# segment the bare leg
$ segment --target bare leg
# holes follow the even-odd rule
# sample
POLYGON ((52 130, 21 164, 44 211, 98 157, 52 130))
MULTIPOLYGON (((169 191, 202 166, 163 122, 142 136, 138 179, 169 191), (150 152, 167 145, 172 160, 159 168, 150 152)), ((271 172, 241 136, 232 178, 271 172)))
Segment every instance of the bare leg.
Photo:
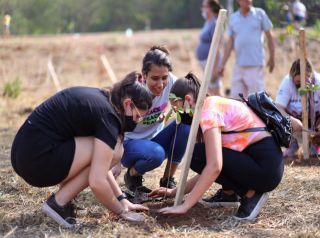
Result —
POLYGON ((87 187, 89 186, 88 179, 90 167, 86 167, 86 168, 82 170, 82 171, 67 182, 63 184, 55 194, 55 198, 58 205, 62 206, 64 205, 73 199, 73 198, 87 187))
POLYGON ((93 137, 75 137, 75 152, 74 159, 71 166, 68 176, 62 182, 58 191, 55 195, 56 200, 59 205, 63 205, 67 203, 75 197, 79 193, 88 186, 88 180, 89 170, 91 162, 93 149, 93 137))

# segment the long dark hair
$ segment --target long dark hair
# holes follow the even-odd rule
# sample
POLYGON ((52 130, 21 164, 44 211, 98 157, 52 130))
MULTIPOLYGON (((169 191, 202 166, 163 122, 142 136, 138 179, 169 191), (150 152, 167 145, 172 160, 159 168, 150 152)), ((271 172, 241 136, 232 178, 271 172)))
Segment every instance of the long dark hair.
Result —
MULTIPOLYGON (((199 92, 201 85, 200 81, 199 80, 194 74, 190 72, 184 77, 177 79, 175 83, 173 85, 170 92, 174 94, 176 95, 174 96, 180 97, 184 102, 186 94, 192 94, 194 98, 195 102, 197 101, 199 92)), ((203 135, 201 129, 201 128, 198 129, 197 138, 197 142, 203 142, 203 135)))
POLYGON ((201 84, 199 80, 194 74, 190 72, 184 77, 177 79, 176 81, 173 85, 171 89, 171 93, 175 94, 176 96, 182 98, 184 101, 185 96, 190 93, 192 94, 195 100, 196 103, 198 96, 201 84))
POLYGON ((142 66, 142 72, 143 74, 147 74, 150 70, 152 65, 163 66, 167 67, 169 71, 172 71, 172 64, 169 56, 169 52, 167 48, 164 46, 152 46, 148 52, 146 54, 143 59, 142 66))
MULTIPOLYGON (((139 109, 143 110, 147 110, 151 108, 152 104, 152 95, 149 91, 141 81, 142 75, 135 71, 134 71, 126 75, 124 79, 119 82, 114 84, 113 87, 106 91, 112 104, 118 112, 119 116, 123 122, 124 120, 125 111, 123 107, 123 100, 127 98, 131 98, 135 106, 139 109)), ((121 132, 123 134, 123 127, 121 132)), ((124 122, 123 125, 124 127, 124 122)))

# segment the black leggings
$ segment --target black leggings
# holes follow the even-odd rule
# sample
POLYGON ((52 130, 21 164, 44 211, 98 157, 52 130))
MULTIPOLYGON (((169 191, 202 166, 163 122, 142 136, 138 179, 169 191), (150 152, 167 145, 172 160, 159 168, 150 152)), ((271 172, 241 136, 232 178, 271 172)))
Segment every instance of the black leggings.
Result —
MULTIPOLYGON (((280 149, 273 139, 272 137, 267 137, 247 147, 244 151, 240 152, 226 148, 223 148, 223 165, 222 170, 219 176, 216 180, 217 183, 221 184, 224 190, 234 190, 238 195, 243 196, 247 193, 248 190, 252 189, 260 193, 269 192, 276 188, 281 181, 284 169, 284 163, 282 153, 280 149)), ((197 143, 195 147, 191 163, 191 169, 200 175, 206 164, 205 143, 197 143)))

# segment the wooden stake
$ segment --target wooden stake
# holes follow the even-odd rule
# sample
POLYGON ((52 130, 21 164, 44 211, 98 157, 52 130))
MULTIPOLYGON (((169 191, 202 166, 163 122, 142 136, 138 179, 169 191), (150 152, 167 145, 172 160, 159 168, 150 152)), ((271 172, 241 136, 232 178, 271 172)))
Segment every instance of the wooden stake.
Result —
POLYGON ((103 64, 108 74, 110 79, 111 79, 112 83, 116 83, 118 81, 110 64, 106 56, 105 55, 101 55, 101 57, 100 57, 103 64))
POLYGON ((58 78, 53 65, 52 63, 52 59, 53 58, 49 57, 48 64, 47 63, 48 69, 48 71, 51 77, 56 88, 57 92, 62 90, 60 89, 62 89, 58 78))
POLYGON ((199 93, 196 105, 190 132, 185 153, 183 159, 182 173, 181 174, 177 191, 174 206, 181 205, 184 194, 186 183, 191 161, 191 158, 196 140, 196 136, 198 131, 201 113, 202 108, 206 95, 208 89, 208 85, 212 75, 214 62, 217 55, 218 46, 223 33, 223 29, 227 16, 227 11, 224 9, 220 9, 215 30, 212 41, 204 74, 204 79, 202 82, 199 93))
MULTIPOLYGON (((305 31, 303 28, 299 28, 299 35, 300 55, 300 70, 301 84, 301 88, 305 88, 306 86, 306 80, 305 82, 306 76, 306 56, 305 35, 305 31)), ((307 94, 303 95, 301 100, 302 104, 302 120, 303 128, 308 129, 309 129, 308 124, 308 117, 307 102, 308 92, 307 94)), ((304 131, 302 133, 302 138, 303 158, 308 160, 309 156, 309 143, 308 132, 304 131)))

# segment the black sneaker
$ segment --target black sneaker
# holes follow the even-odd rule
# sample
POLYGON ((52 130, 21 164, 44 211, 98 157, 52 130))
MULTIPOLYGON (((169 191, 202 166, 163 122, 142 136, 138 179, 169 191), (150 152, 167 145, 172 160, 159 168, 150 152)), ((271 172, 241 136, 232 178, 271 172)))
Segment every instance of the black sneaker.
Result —
POLYGON ((267 201, 268 197, 268 193, 265 193, 261 194, 257 193, 251 198, 247 198, 245 197, 241 198, 240 204, 241 204, 235 216, 233 216, 235 219, 240 220, 247 220, 251 221, 255 219, 258 215, 264 205, 267 201))
POLYGON ((161 178, 160 181, 160 187, 171 188, 169 189, 174 188, 175 188, 177 183, 175 181, 174 177, 168 177, 166 178, 161 178))
POLYGON ((150 193, 152 190, 142 185, 143 179, 144 178, 140 175, 136 176, 131 176, 129 173, 129 168, 124 176, 124 180, 125 184, 129 191, 133 193, 133 194, 138 190, 139 192, 150 193))
POLYGON ((239 197, 235 193, 231 195, 226 195, 228 194, 224 193, 223 189, 220 189, 211 197, 201 199, 203 200, 199 203, 201 203, 204 205, 211 207, 223 206, 224 207, 232 207, 239 206, 239 197))
POLYGON ((55 194, 52 194, 44 204, 43 203, 42 210, 43 212, 54 220, 59 224, 64 227, 70 229, 75 228, 76 222, 76 217, 74 205, 70 202, 63 206, 58 205, 55 199, 55 194))

